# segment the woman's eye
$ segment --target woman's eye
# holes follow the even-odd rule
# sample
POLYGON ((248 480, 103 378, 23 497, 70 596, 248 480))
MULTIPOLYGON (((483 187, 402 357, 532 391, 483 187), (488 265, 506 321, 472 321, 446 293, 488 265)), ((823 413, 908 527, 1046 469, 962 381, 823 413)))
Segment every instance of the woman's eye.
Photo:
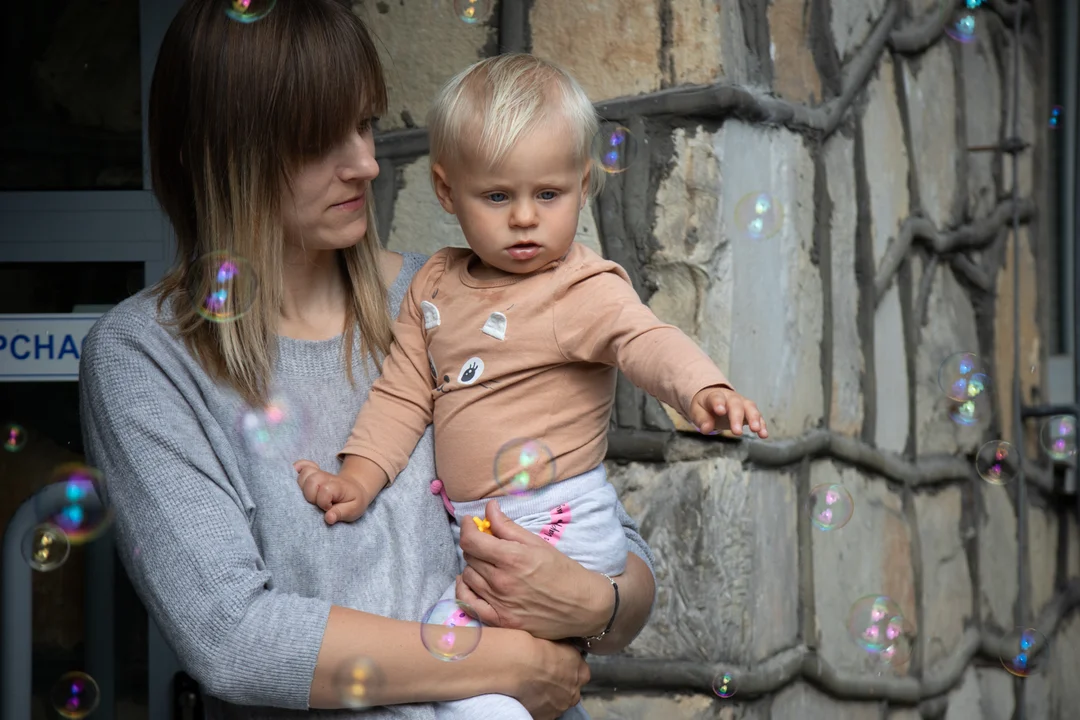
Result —
POLYGON ((505 202, 508 198, 506 194, 499 192, 491 193, 487 196, 489 201, 497 203, 505 202))
POLYGON ((373 130, 373 125, 377 118, 367 118, 360 121, 357 127, 358 133, 362 135, 369 133, 373 130))

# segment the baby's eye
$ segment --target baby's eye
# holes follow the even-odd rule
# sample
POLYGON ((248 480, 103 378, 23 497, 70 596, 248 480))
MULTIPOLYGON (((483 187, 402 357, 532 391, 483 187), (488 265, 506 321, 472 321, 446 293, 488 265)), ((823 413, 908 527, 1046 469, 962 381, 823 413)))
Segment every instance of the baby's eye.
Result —
POLYGON ((541 199, 546 200, 553 200, 558 196, 558 192, 553 190, 545 190, 540 193, 541 199))
POLYGON ((487 195, 488 200, 494 203, 500 203, 505 202, 508 198, 506 193, 499 192, 495 192, 487 195))

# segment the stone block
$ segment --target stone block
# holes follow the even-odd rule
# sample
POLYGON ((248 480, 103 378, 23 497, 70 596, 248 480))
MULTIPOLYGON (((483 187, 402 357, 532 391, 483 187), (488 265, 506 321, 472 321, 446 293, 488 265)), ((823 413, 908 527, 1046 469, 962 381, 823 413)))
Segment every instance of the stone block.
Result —
POLYGON ((919 193, 919 202, 927 217, 939 228, 955 226, 958 222, 956 196, 958 184, 957 165, 961 156, 957 150, 956 119, 956 104, 946 99, 956 97, 953 62, 949 47, 944 43, 937 43, 917 58, 902 64, 904 87, 911 140, 912 159, 919 193))
POLYGON ((831 461, 816 461, 812 464, 809 480, 810 487, 828 483, 841 484, 854 499, 854 514, 845 527, 825 532, 812 529, 811 546, 814 571, 814 604, 817 626, 818 653, 836 669, 863 673, 867 668, 867 654, 851 639, 847 627, 847 615, 854 602, 867 595, 883 594, 895 599, 907 619, 915 623, 914 574, 912 560, 911 529, 903 511, 900 497, 889 490, 884 481, 867 477, 852 467, 842 467, 831 461))
POLYGON ((665 176, 659 181, 656 192, 653 234, 659 246, 651 259, 653 263, 690 263, 706 269, 716 253, 717 246, 726 240, 716 231, 720 224, 721 196, 727 189, 722 187, 715 135, 699 126, 691 130, 676 127, 671 136, 672 153, 665 176))
MULTIPOLYGON (((974 425, 964 425, 953 420, 949 413, 955 405, 940 387, 939 378, 941 365, 952 355, 962 352, 979 352, 979 346, 974 309, 968 295, 946 263, 939 263, 935 271, 927 304, 926 323, 920 330, 920 343, 916 351, 916 386, 915 390, 916 412, 916 450, 919 455, 939 453, 954 454, 958 452, 971 453, 978 448, 990 424, 991 403, 981 404, 982 414, 974 425)), ((989 370, 990 358, 984 358, 989 370)))
POLYGON ((718 458, 702 461, 657 465, 608 463, 610 478, 656 554, 658 594, 651 621, 630 649, 631 654, 653 658, 724 661, 745 667, 794 644, 798 631, 798 545, 796 535, 796 489, 790 476, 778 471, 744 469, 738 460, 718 458))
POLYGON ((944 720, 984 720, 981 698, 981 689, 975 669, 969 666, 963 675, 960 685, 949 693, 949 698, 944 720))
POLYGON ((957 646, 973 613, 972 577, 960 534, 961 492, 958 487, 949 487, 934 494, 922 493, 915 495, 915 511, 920 543, 922 574, 922 587, 924 616, 919 623, 919 640, 921 644, 923 666, 931 673, 936 664, 948 658, 957 646))
POLYGON ((661 46, 660 14, 656 0, 626 3, 621 0, 599 0, 567 3, 562 0, 535 0, 531 5, 532 51, 539 56, 559 63, 577 79, 593 101, 651 92, 660 88, 662 79, 659 61, 661 46))
MULTIPOLYGON (((820 423, 824 414, 820 360, 823 320, 822 291, 819 268, 811 261, 813 217, 813 165, 802 138, 785 130, 755 127, 729 120, 716 136, 716 152, 724 185, 721 220, 709 242, 718 250, 713 270, 714 282, 707 293, 710 327, 721 333, 730 326, 730 378, 741 393, 755 401, 768 420, 772 437, 795 436, 820 423), (780 231, 770 239, 752 240, 735 223, 735 210, 740 199, 750 193, 767 192, 785 209, 780 231)), ((704 327, 702 344, 718 343, 704 327)))
POLYGON ((1076 707, 1070 708, 1071 712, 1063 716, 1054 716, 1050 715, 1051 697, 1051 687, 1050 680, 1046 674, 1038 673, 1024 679, 1025 686, 1024 697, 1025 717, 1030 718, 1072 718, 1076 716, 1076 707))
POLYGON ((759 707, 737 703, 734 699, 723 701, 704 695, 667 695, 617 692, 612 696, 586 696, 582 703, 593 720, 653 720, 658 717, 673 720, 766 720, 768 713, 759 707))
POLYGON ((862 392, 862 375, 866 368, 857 323, 859 295, 855 256, 856 210, 854 154, 854 141, 837 132, 825 143, 823 156, 828 189, 832 205, 832 214, 830 219, 832 359, 831 398, 828 422, 832 431, 854 436, 860 434, 864 415, 864 400, 862 392))
MULTIPOLYGON (((1040 100, 1039 82, 1036 76, 1036 71, 1026 49, 1022 45, 1020 57, 1019 129, 1017 136, 1029 142, 1040 143, 1045 139, 1045 126, 1048 109, 1040 100)), ((1007 59, 1003 61, 1003 73, 1006 79, 1004 103, 1006 119, 1005 134, 1011 136, 1013 126, 1014 52, 1010 27, 1009 32, 1003 33, 1003 51, 1001 57, 1007 59)), ((1021 198, 1030 198, 1034 190, 1034 152, 1019 153, 1019 186, 1021 198)), ((1011 189, 1011 169, 1005 186, 1011 189)), ((989 22, 1001 22, 994 19, 989 22)))
POLYGON ((854 3, 843 0, 831 0, 831 29, 837 53, 842 62, 849 59, 868 37, 885 7, 885 0, 869 0, 865 2, 854 3))
POLYGON ((981 667, 976 670, 981 696, 981 720, 1012 720, 1015 707, 1014 684, 1014 678, 1001 668, 981 667))
POLYGON ((451 3, 436 3, 435 12, 429 2, 378 2, 371 0, 361 0, 353 3, 353 8, 367 23, 374 36, 383 62, 388 89, 389 108, 380 121, 380 129, 385 130, 406 127, 424 127, 430 104, 438 89, 456 73, 486 56, 486 50, 497 38, 497 25, 490 23, 471 25, 462 22, 455 13, 451 3))
MULTIPOLYGON (((1004 263, 996 277, 996 321, 994 327, 994 375, 993 380, 1001 437, 1013 443, 1017 442, 1013 428, 1012 396, 1015 338, 1013 318, 1014 286, 1013 236, 1010 230, 1007 238, 1004 256, 1004 263)), ((1027 227, 1021 227, 1020 279, 1020 330, 1019 334, 1021 389, 1024 403, 1033 403, 1041 383, 1041 335, 1038 323, 1038 290, 1039 284, 1035 259, 1032 253, 1031 237, 1027 227)), ((1028 457, 1036 457, 1038 452, 1038 429, 1034 423, 1026 423, 1026 452, 1028 457)))
MULTIPOLYGON (((430 255, 442 247, 468 247, 467 243, 456 217, 446 212, 439 203, 431 184, 428 156, 423 156, 401 168, 401 186, 394 204, 394 212, 389 235, 385 240, 386 248, 398 252, 415 252, 430 255)), ((598 234, 591 201, 580 212, 576 240, 603 255, 598 234)))
POLYGON ((894 709, 889 711, 886 717, 886 720, 922 720, 922 715, 917 709, 911 708, 901 708, 899 709, 894 709))
POLYGON ((724 55, 731 53, 724 30, 730 19, 725 17, 737 12, 737 7, 719 0, 670 0, 672 42, 669 52, 667 72, 673 84, 710 84, 717 81, 724 72, 724 55))
POLYGON ((835 720, 840 717, 846 720, 880 720, 882 711, 879 702, 851 702, 836 700, 804 682, 798 681, 785 687, 774 698, 770 720, 835 720))
POLYGON ((1076 670, 1080 665, 1080 614, 1074 612, 1064 618, 1054 637, 1049 638, 1049 658, 1044 672, 1048 677, 1051 687, 1051 700, 1052 712, 1050 716, 1056 718, 1066 718, 1080 706, 1080 684, 1076 680, 1076 670))
POLYGON ((1028 562, 1030 586, 1030 598, 1031 608, 1035 618, 1053 598, 1055 593, 1055 578, 1058 553, 1058 542, 1059 522, 1056 514, 1029 503, 1028 510, 1028 562))
MULTIPOLYGON (((973 42, 958 45, 963 81, 964 120, 967 146, 991 146, 999 143, 1001 136, 1001 121, 1002 95, 999 65, 989 33, 978 33, 973 42)), ((993 173, 994 153, 984 152, 967 152, 966 156, 968 195, 967 213, 969 217, 980 218, 989 215, 997 203, 997 190, 993 173)))
POLYGON ((770 36, 770 51, 773 67, 773 88, 777 95, 793 102, 813 105, 821 102, 822 96, 821 80, 811 51, 809 17, 804 0, 772 0, 768 6, 767 14, 770 36))
MULTIPOLYGON (((865 172, 870 195, 871 232, 875 268, 890 243, 894 242, 901 223, 909 214, 909 196, 906 182, 897 182, 897 168, 908 169, 908 157, 898 105, 891 61, 886 57, 882 61, 875 76, 870 80, 867 90, 867 105, 861 122, 866 152, 865 172)), ((895 280, 876 310, 873 341, 876 403, 876 421, 875 442, 879 447, 898 452, 905 450, 909 421, 907 360, 899 295, 895 280)))
POLYGON ((980 482, 977 486, 982 508, 977 539, 981 612, 983 625, 1005 631, 1013 629, 1013 619, 1018 587, 1017 570, 1018 554, 1016 513, 1005 489, 980 482))

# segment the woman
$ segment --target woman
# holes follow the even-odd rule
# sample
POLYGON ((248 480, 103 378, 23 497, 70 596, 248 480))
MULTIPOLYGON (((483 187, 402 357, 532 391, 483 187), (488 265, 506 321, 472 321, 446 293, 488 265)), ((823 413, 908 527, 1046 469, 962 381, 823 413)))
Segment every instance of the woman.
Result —
POLYGON ((382 251, 374 227, 369 185, 377 173, 371 119, 386 108, 386 91, 377 53, 363 24, 338 0, 280 0, 268 18, 246 26, 226 19, 219 0, 191 0, 183 6, 163 41, 152 85, 148 120, 154 189, 178 236, 178 265, 159 285, 124 302, 101 319, 85 341, 80 382, 88 459, 103 471, 115 512, 118 548, 139 595, 186 668, 207 691, 210 717, 249 718, 295 717, 311 708, 342 708, 375 698, 382 707, 350 717, 433 719, 430 702, 498 692, 516 697, 538 718, 553 718, 575 703, 589 672, 576 649, 558 639, 606 635, 593 652, 617 652, 631 641, 647 618, 655 590, 647 548, 622 510, 627 535, 635 549, 619 582, 620 604, 607 578, 587 571, 489 508, 496 541, 477 532, 461 539, 471 565, 458 581, 459 597, 470 599, 488 624, 475 651, 457 663, 439 662, 421 645, 418 620, 458 570, 447 516, 428 486, 435 473, 430 429, 414 450, 409 466, 357 523, 326 526, 319 509, 305 501, 291 461, 301 456, 331 468, 367 392, 391 340, 391 319, 423 257, 382 251), (335 675, 357 657, 372 660, 382 675, 360 697, 348 697, 335 675))

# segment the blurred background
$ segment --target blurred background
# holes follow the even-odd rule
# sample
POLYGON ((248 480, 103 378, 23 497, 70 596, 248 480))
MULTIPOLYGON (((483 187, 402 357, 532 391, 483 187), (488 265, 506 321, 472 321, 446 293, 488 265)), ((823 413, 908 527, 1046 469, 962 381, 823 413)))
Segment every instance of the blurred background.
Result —
MULTIPOLYGON (((596 156, 611 176, 603 194, 582 211, 578 239, 624 266, 653 312, 695 338, 770 421, 769 443, 700 437, 670 410, 620 379, 607 469, 657 555, 658 597, 651 624, 625 654, 595 660, 587 707, 595 719, 760 719, 1074 718, 1080 705, 1080 503, 1075 480, 1078 0, 364 0, 351 5, 370 25, 385 55, 391 106, 376 130, 381 173, 374 189, 380 232, 390 250, 430 253, 465 240, 430 190, 423 118, 439 85, 478 58, 521 49, 558 61, 579 79, 606 121, 596 156), (865 617, 880 617, 879 604, 900 630, 889 644, 868 642, 865 617)), ((3 720, 56 718, 73 686, 95 701, 64 717, 129 720, 200 717, 199 694, 149 620, 114 556, 106 509, 86 506, 71 492, 96 478, 82 462, 77 380, 79 343, 100 313, 160 278, 172 259, 171 233, 148 189, 144 109, 156 51, 179 0, 60 0, 2 4, 3 102, 0 106, 0 423, 0 515, 3 525, 3 720), (59 518, 71 527, 62 561, 41 562, 38 522, 59 518)), ((273 1, 251 0, 244 13, 273 12, 273 1)))

